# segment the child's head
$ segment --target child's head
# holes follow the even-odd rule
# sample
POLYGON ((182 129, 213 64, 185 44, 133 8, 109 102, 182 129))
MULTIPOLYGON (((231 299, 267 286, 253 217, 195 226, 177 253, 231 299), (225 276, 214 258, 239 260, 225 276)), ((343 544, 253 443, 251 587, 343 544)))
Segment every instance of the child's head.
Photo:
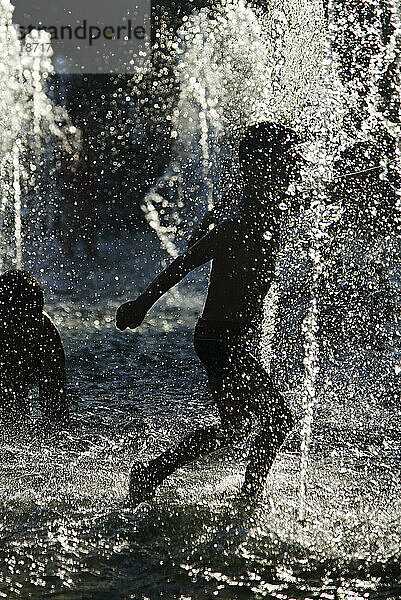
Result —
POLYGON ((11 327, 18 329, 26 327, 35 329, 40 326, 43 320, 44 296, 39 283, 30 273, 20 270, 11 270, 0 275, 0 327, 11 327))
POLYGON ((294 150, 294 146, 301 142, 301 138, 291 128, 268 122, 263 122, 247 128, 240 144, 239 153, 240 168, 246 183, 256 186, 263 186, 270 185, 276 187, 287 187, 299 159, 294 150))

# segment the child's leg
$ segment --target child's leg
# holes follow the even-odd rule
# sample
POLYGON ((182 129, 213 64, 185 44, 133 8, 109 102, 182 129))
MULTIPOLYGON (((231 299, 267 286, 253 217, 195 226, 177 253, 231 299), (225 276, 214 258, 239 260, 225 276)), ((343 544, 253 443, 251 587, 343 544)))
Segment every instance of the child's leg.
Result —
POLYGON ((294 421, 291 413, 287 410, 283 410, 281 415, 276 414, 262 417, 259 414, 260 425, 260 429, 253 439, 249 454, 249 462, 246 470, 243 491, 246 495, 255 496, 263 487, 270 470, 277 455, 288 434, 294 426, 294 421))
POLYGON ((248 414, 240 413, 230 402, 230 395, 223 381, 218 378, 209 375, 209 382, 213 397, 217 405, 221 420, 221 425, 215 425, 197 429, 192 433, 187 436, 176 446, 170 449, 151 462, 151 464, 160 465, 165 478, 176 470, 200 458, 228 445, 238 437, 240 431, 246 424, 248 414))
POLYGON ((130 499, 134 507, 144 501, 152 499, 158 486, 170 475, 174 473, 177 469, 181 468, 197 459, 225 446, 229 441, 227 437, 220 434, 218 426, 208 426, 210 427, 201 428, 189 435, 176 446, 168 450, 151 461, 148 465, 139 463, 134 465, 131 472, 130 483, 130 499))
POLYGON ((138 504, 143 501, 152 498, 157 487, 165 479, 179 469, 210 453, 228 446, 247 432, 250 422, 250 415, 240 405, 235 403, 229 389, 222 380, 209 374, 209 382, 213 397, 218 407, 221 419, 221 424, 197 429, 186 437, 174 447, 169 449, 150 462, 147 466, 139 464, 134 466, 131 474, 130 495, 133 504, 138 504))
POLYGON ((219 411, 221 425, 219 430, 227 437, 229 441, 248 435, 251 427, 251 414, 247 407, 246 401, 240 394, 235 380, 228 377, 221 379, 208 374, 209 382, 213 398, 219 411))
POLYGON ((253 439, 249 454, 249 461, 245 476, 243 491, 246 495, 254 496, 262 489, 275 458, 287 436, 294 426, 294 418, 283 397, 273 385, 269 375, 258 362, 250 357, 248 366, 252 383, 249 390, 249 407, 259 420, 259 430, 253 439))
POLYGON ((161 482, 175 471, 201 457, 209 454, 230 444, 249 430, 250 422, 250 416, 249 412, 237 393, 236 383, 230 375, 231 368, 229 360, 230 351, 225 340, 218 338, 198 339, 195 335, 195 349, 207 372, 212 395, 219 411, 221 422, 220 426, 213 426, 200 428, 189 435, 176 446, 166 451, 147 465, 135 464, 131 473, 130 494, 132 502, 137 504, 144 500, 152 498, 156 488, 161 482))
POLYGON ((58 427, 67 427, 70 422, 70 414, 68 402, 64 393, 60 393, 56 387, 53 391, 50 389, 45 389, 43 395, 40 400, 44 418, 50 423, 51 423, 58 427))

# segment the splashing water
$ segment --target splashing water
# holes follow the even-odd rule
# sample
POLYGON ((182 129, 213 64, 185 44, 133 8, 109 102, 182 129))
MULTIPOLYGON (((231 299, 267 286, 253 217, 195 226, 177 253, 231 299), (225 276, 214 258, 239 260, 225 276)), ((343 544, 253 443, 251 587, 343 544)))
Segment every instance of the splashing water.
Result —
POLYGON ((166 233, 172 243, 181 232, 180 225, 185 228, 185 221, 197 216, 201 202, 194 203, 192 194, 194 173, 198 175, 195 188, 205 207, 211 208, 233 177, 231 160, 237 151, 238 133, 247 125, 269 119, 298 126, 303 132, 311 130, 311 117, 321 100, 321 93, 324 88, 324 70, 320 59, 325 40, 321 2, 270 2, 267 15, 260 17, 244 0, 225 0, 210 16, 207 10, 200 10, 187 20, 179 34, 179 40, 175 47, 177 58, 176 76, 181 90, 177 106, 172 116, 177 166, 158 182, 144 201, 144 210, 156 231, 155 204, 162 204, 158 219, 174 225, 172 232, 161 225, 160 233, 164 244, 166 233), (177 218, 177 207, 173 184, 166 190, 169 181, 173 182, 177 170, 186 185, 182 199, 189 213, 181 210, 181 217, 177 218), (221 172, 221 164, 226 156, 230 165, 229 171, 221 172))
MULTIPOLYGON (((386 65, 377 60, 371 68, 375 83, 361 100, 358 82, 341 77, 340 58, 336 58, 332 37, 342 34, 344 25, 329 12, 330 39, 320 2, 271 2, 265 15, 259 15, 244 2, 224 2, 208 19, 202 10, 185 22, 177 44, 177 72, 182 88, 174 120, 176 159, 144 203, 148 216, 172 257, 177 254, 184 235, 198 215, 198 205, 211 205, 237 175, 235 167, 238 131, 255 120, 274 119, 290 124, 307 136, 301 152, 308 159, 298 191, 312 206, 298 215, 283 213, 283 239, 277 263, 277 279, 266 302, 264 358, 294 409, 303 417, 301 455, 291 440, 279 455, 265 487, 271 506, 262 505, 260 512, 245 523, 229 504, 233 489, 240 485, 243 463, 230 457, 200 463, 172 476, 153 503, 133 513, 124 508, 130 464, 175 444, 199 418, 213 424, 217 417, 193 380, 197 362, 188 350, 194 316, 200 309, 204 290, 198 281, 184 283, 186 292, 157 306, 140 333, 123 339, 115 330, 111 318, 121 296, 134 284, 139 288, 154 272, 148 256, 159 251, 144 233, 125 241, 103 242, 104 271, 75 280, 43 253, 36 256, 35 271, 43 270, 50 295, 50 312, 63 333, 71 367, 74 427, 64 439, 42 439, 39 432, 13 439, 3 431, 1 497, 3 509, 0 582, 0 595, 39 598, 60 593, 74 599, 85 597, 154 597, 293 598, 309 597, 354 599, 400 596, 400 428, 395 407, 380 400, 381 387, 388 386, 389 370, 401 357, 398 343, 374 348, 366 334, 366 314, 353 308, 370 303, 378 312, 382 289, 388 298, 401 281, 397 239, 353 236, 346 216, 346 201, 330 193, 341 152, 358 141, 375 140, 374 131, 381 118, 380 79, 386 65), (328 325, 325 282, 334 279, 333 290, 341 292, 331 302, 346 320, 344 328, 328 325), (380 261, 391 270, 371 273, 371 263, 380 261), (123 276, 115 278, 116 263, 123 276)), ((15 153, 18 128, 13 120, 16 131, 2 157, 2 213, 11 217, 13 244, 24 226, 15 221, 15 182, 25 182, 25 145, 15 153)), ((26 110, 31 141, 45 129, 38 102, 35 111, 20 89, 17 77, 15 98, 26 110)), ((20 60, 16 45, 11 56, 9 83, 20 60)), ((2 126, 11 102, 0 92, 2 126)), ((395 32, 390 42, 397 58, 398 39, 395 32)))
MULTIPOLYGON (((2 132, 0 147, 1 200, 0 207, 0 241, 3 249, 7 249, 0 257, 0 270, 11 265, 21 269, 23 262, 23 241, 24 235, 23 214, 24 210, 23 199, 29 189, 34 189, 36 171, 49 169, 51 165, 46 164, 46 149, 50 142, 62 144, 68 153, 79 146, 78 132, 71 124, 66 112, 52 103, 46 93, 46 80, 52 73, 50 35, 43 31, 33 30, 25 39, 24 44, 19 40, 17 30, 12 21, 14 8, 8 0, 2 0, 0 4, 0 49, 2 60, 0 72, 0 125, 2 132), (42 48, 43 52, 32 52, 29 48, 42 48)), ((48 211, 48 206, 41 206, 40 211, 48 211)), ((32 214, 24 219, 25 222, 33 219, 32 214)))
POLYGON ((246 2, 225 0, 211 17, 206 10, 197 11, 182 27, 175 49, 177 56, 176 76, 181 90, 177 106, 172 116, 173 124, 172 136, 175 141, 176 165, 156 185, 144 200, 144 211, 152 227, 158 232, 163 244, 171 250, 171 244, 179 244, 179 239, 188 228, 187 223, 201 215, 201 207, 210 208, 221 196, 228 181, 233 179, 231 160, 237 149, 238 133, 245 125, 270 119, 281 119, 288 123, 318 99, 321 74, 318 58, 321 50, 322 36, 316 34, 316 23, 308 29, 303 26, 312 21, 318 3, 312 3, 302 12, 302 3, 297 3, 294 10, 302 13, 297 21, 286 27, 287 17, 277 2, 272 4, 270 18, 260 19, 246 2), (177 206, 176 177, 178 172, 184 184, 183 196, 179 199, 184 206, 177 206), (283 63, 282 57, 284 42, 292 53, 287 63, 283 63), (304 45, 310 55, 310 60, 304 60, 296 50, 304 45), (298 40, 294 28, 302 25, 303 38, 298 40), (229 171, 221 171, 225 156, 230 164, 229 171), (298 86, 293 73, 309 85, 298 86), (194 187, 198 192, 197 203, 193 198, 194 187))
MULTIPOLYGON (((157 206, 150 202, 146 208, 164 237, 164 244, 174 244, 174 257, 178 252, 180 226, 194 219, 194 208, 188 197, 194 189, 192 180, 187 184, 190 191, 186 193, 186 170, 200 174, 198 189, 204 206, 209 207, 220 197, 230 178, 235 177, 236 136, 247 125, 256 121, 272 120, 291 125, 306 137, 302 150, 310 165, 304 168, 298 192, 309 200, 311 207, 302 222, 291 217, 292 226, 298 229, 298 237, 309 236, 309 259, 311 272, 310 301, 303 323, 305 373, 299 395, 303 409, 299 502, 299 516, 302 522, 306 517, 306 492, 314 407, 319 400, 320 340, 326 331, 319 331, 319 298, 322 274, 333 268, 328 256, 333 226, 341 221, 344 212, 342 203, 329 192, 336 177, 336 163, 343 152, 359 141, 377 143, 377 132, 383 124, 391 136, 399 138, 399 126, 386 116, 378 88, 392 61, 398 59, 399 29, 399 6, 389 4, 394 31, 387 41, 383 41, 380 17, 382 10, 379 3, 371 3, 378 16, 374 24, 359 32, 360 38, 365 34, 372 48, 367 77, 363 75, 365 93, 361 99, 361 82, 357 76, 348 80, 342 77, 341 58, 337 51, 336 36, 345 34, 348 26, 339 18, 331 1, 325 12, 321 2, 289 2, 281 0, 269 4, 262 16, 243 1, 226 1, 210 15, 206 10, 197 11, 183 26, 177 48, 177 77, 181 86, 179 101, 173 116, 177 166, 173 176, 180 172, 184 192, 180 199, 182 209, 178 217, 174 193, 168 197, 161 188, 171 176, 164 177, 148 197, 147 202, 158 189, 157 206), (210 165, 223 162, 227 157, 231 167, 228 173, 211 173, 210 165), (165 220, 171 227, 160 227, 160 220, 165 220)), ((266 300, 263 358, 266 364, 272 364, 272 351, 267 349, 266 341, 274 338, 274 313, 279 311, 280 297, 288 279, 286 274, 266 300)), ((277 270, 279 274, 292 264, 283 255, 292 255, 299 241, 286 239, 277 270)), ((357 14, 350 13, 349 22, 360 28, 357 14)), ((352 11, 348 4, 344 10, 352 11)))
MULTIPOLYGON (((343 130, 343 121, 347 111, 343 88, 333 65, 321 58, 327 52, 326 23, 321 2, 272 2, 263 18, 257 15, 244 1, 226 1, 211 17, 206 10, 195 13, 181 29, 177 75, 181 85, 181 93, 173 118, 173 136, 176 140, 177 160, 201 174, 200 195, 206 207, 211 208, 234 173, 220 174, 210 181, 210 163, 219 164, 228 154, 231 164, 236 155, 238 132, 251 123, 267 120, 290 124, 306 136, 320 136, 320 141, 304 144, 304 151, 314 166, 304 173, 304 195, 315 195, 315 223, 312 227, 312 259, 317 270, 320 253, 313 245, 319 244, 323 191, 319 177, 329 179, 330 161, 335 150, 346 145, 347 135, 343 130), (197 152, 200 156, 198 163, 192 158, 197 152)), ((316 342, 317 300, 313 297, 310 316, 306 321, 306 341, 304 410, 307 416, 303 431, 301 470, 301 504, 303 506, 307 459, 312 415, 311 407, 316 399, 316 342)), ((153 190, 146 200, 148 219, 171 255, 176 256, 175 236, 177 219, 171 228, 161 226, 156 204, 163 207, 164 216, 178 207, 153 190)), ((274 336, 274 308, 277 304, 277 294, 273 288, 268 297, 262 358, 271 364, 271 354, 266 348, 266 341, 274 336)), ((189 169, 185 166, 178 167, 182 173, 189 169)), ((318 274, 313 283, 316 292, 318 274)), ((157 185, 165 184, 167 175, 157 185)))

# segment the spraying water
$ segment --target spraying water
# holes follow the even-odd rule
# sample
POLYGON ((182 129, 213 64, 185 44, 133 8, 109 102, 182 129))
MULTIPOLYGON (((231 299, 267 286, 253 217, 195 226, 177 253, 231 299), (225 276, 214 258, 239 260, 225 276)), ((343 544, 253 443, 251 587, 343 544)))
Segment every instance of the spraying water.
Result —
MULTIPOLYGON (((366 338, 366 303, 378 312, 377 279, 389 298, 401 281, 401 269, 394 258, 399 250, 391 236, 352 239, 345 200, 330 193, 331 185, 346 172, 352 182, 353 162, 341 161, 341 153, 372 136, 382 109, 375 89, 375 114, 355 82, 345 80, 327 34, 327 20, 319 2, 272 2, 264 15, 258 15, 245 2, 224 2, 209 19, 202 10, 185 22, 177 46, 181 92, 174 120, 177 159, 144 202, 147 214, 172 257, 177 255, 185 230, 191 228, 198 210, 218 200, 230 179, 234 178, 238 131, 251 122, 268 119, 289 123, 307 137, 301 152, 308 160, 298 191, 312 206, 298 215, 283 216, 283 243, 277 263, 277 280, 266 301, 264 335, 275 347, 263 347, 264 357, 302 420, 302 447, 287 446, 279 456, 265 487, 270 501, 250 524, 241 521, 229 502, 241 478, 241 460, 224 457, 217 463, 206 461, 173 476, 153 503, 132 514, 125 506, 129 468, 134 460, 145 459, 177 441, 200 418, 214 424, 217 416, 202 396, 202 388, 194 378, 196 362, 189 350, 194 315, 201 307, 203 288, 196 280, 188 293, 155 308, 139 339, 134 335, 123 339, 115 332, 112 315, 123 292, 150 279, 154 269, 147 255, 159 253, 146 233, 104 245, 104 271, 74 285, 60 274, 59 261, 38 252, 35 267, 44 277, 51 294, 49 310, 62 331, 71 367, 74 426, 63 438, 42 439, 41 432, 15 439, 2 431, 2 529, 0 591, 4 596, 42 598, 48 593, 66 595, 72 598, 141 596, 211 597, 336 598, 348 599, 400 595, 400 428, 396 410, 381 400, 380 392, 388 387, 389 371, 401 361, 400 345, 373 347, 377 334, 366 338), (328 327, 326 292, 333 279, 334 306, 341 325, 328 327), (368 272, 376 262, 386 263, 390 271, 368 272), (160 364, 167 366, 163 381, 160 364), (215 168, 225 160, 229 168, 215 168)), ((9 254, 15 264, 15 242, 25 226, 13 217, 19 213, 17 182, 25 182, 25 145, 15 152, 19 125, 12 119, 7 151, 1 152, 2 218, 9 228, 9 254)), ((15 74, 20 58, 17 42, 10 56, 8 87, 15 78, 15 101, 31 111, 26 127, 34 139, 41 110, 26 101, 15 74)), ((2 125, 7 123, 10 97, 0 93, 2 125)), ((344 23, 329 15, 331 35, 343 33, 344 23)), ((397 38, 390 41, 397 58, 397 38)))
MULTIPOLYGON (((46 163, 46 149, 51 141, 64 145, 67 152, 71 152, 79 144, 78 131, 71 125, 67 114, 63 109, 52 104, 46 93, 46 79, 52 73, 50 35, 43 31, 32 31, 23 42, 18 38, 17 29, 12 21, 14 8, 8 0, 3 0, 0 4, 0 49, 2 56, 2 68, 0 72, 0 124, 2 131, 0 147, 1 198, 0 209, 0 238, 3 251, 1 257, 0 269, 11 266, 21 269, 23 262, 23 247, 24 235, 23 216, 24 210, 23 199, 29 189, 33 189, 36 170, 50 168, 51 164, 46 163), (40 53, 33 48, 41 48, 40 53)), ((42 205, 41 210, 46 211, 47 207, 42 205)))
MULTIPOLYGON (((323 40, 317 25, 321 25, 321 9, 317 13, 318 2, 289 4, 284 6, 278 2, 272 3, 267 16, 261 19, 244 0, 234 1, 226 0, 210 16, 206 10, 198 11, 186 21, 179 33, 179 40, 175 47, 177 55, 176 77, 180 84, 180 95, 172 118, 176 160, 184 183, 183 208, 180 212, 182 225, 200 215, 205 208, 211 208, 236 174, 232 162, 238 148, 238 134, 246 125, 266 120, 277 120, 287 124, 309 125, 304 117, 319 100, 319 88, 322 84, 322 68, 319 61, 323 40), (194 203, 192 190, 195 183, 198 191, 198 201, 194 203), (224 172, 221 167, 225 156, 230 168, 224 172), (285 53, 289 53, 288 60, 283 59, 285 53)), ((166 177, 163 177, 145 199, 144 209, 154 223, 154 204, 151 200, 160 196, 165 199, 158 217, 176 227, 170 233, 170 242, 179 237, 180 228, 175 219, 177 204, 173 186, 166 190, 166 177)), ((174 177, 174 168, 167 177, 174 177)))
MULTIPOLYGON (((272 120, 295 126, 307 139, 312 134, 321 138, 319 143, 306 143, 304 150, 313 166, 304 176, 304 194, 316 196, 312 217, 312 245, 310 253, 315 269, 310 316, 305 321, 306 342, 304 411, 306 416, 303 431, 301 467, 301 513, 303 513, 308 452, 313 404, 316 400, 317 356, 317 304, 316 293, 321 257, 318 249, 322 208, 322 184, 319 178, 328 178, 330 159, 326 139, 330 135, 330 148, 344 146, 346 134, 342 132, 343 116, 346 112, 343 91, 334 67, 330 70, 321 58, 327 47, 325 16, 320 2, 298 3, 273 2, 262 19, 244 2, 224 2, 212 20, 206 11, 201 11, 189 19, 182 29, 177 73, 181 86, 181 93, 174 117, 175 126, 173 131, 180 161, 191 160, 198 147, 203 168, 199 169, 203 184, 202 202, 209 208, 213 207, 214 195, 218 198, 227 182, 223 176, 217 177, 215 189, 210 178, 210 161, 221 164, 224 154, 229 155, 231 167, 235 158, 238 134, 245 126, 258 121, 272 120), (210 130, 214 131, 214 140, 210 135, 210 130)), ((274 288, 270 293, 266 305, 267 314, 264 323, 264 344, 274 336, 274 314, 277 303, 277 292, 274 288)), ((147 213, 155 223, 155 203, 148 204, 147 213)), ((262 347, 262 359, 271 364, 271 353, 262 347)), ((159 226, 159 234, 165 247, 167 229, 159 226)), ((165 212, 169 202, 158 197, 158 205, 162 204, 165 212)))
MULTIPOLYGON (((319 397, 319 300, 322 272, 331 268, 331 263, 324 265, 333 224, 340 222, 343 212, 342 204, 329 192, 336 174, 336 164, 342 152, 358 141, 374 140, 377 131, 383 123, 392 136, 398 136, 398 125, 392 123, 380 108, 379 84, 392 62, 397 59, 398 14, 395 5, 390 7, 394 31, 387 41, 383 42, 379 2, 375 6, 377 17, 373 25, 366 29, 372 51, 369 61, 368 77, 363 78, 366 92, 361 102, 360 79, 345 80, 342 76, 341 59, 335 48, 338 35, 348 35, 331 2, 324 8, 321 2, 272 2, 261 17, 243 1, 227 1, 210 16, 205 10, 194 14, 182 27, 178 48, 177 76, 181 91, 174 117, 173 135, 184 188, 184 203, 181 218, 188 221, 188 213, 193 217, 193 205, 185 201, 185 171, 188 164, 200 174, 199 195, 205 207, 210 208, 228 184, 223 172, 213 178, 210 166, 228 156, 231 166, 230 176, 235 175, 236 136, 245 126, 258 121, 271 120, 293 125, 306 139, 302 151, 310 166, 303 171, 302 181, 297 192, 305 197, 311 208, 306 217, 306 223, 296 225, 300 232, 309 230, 310 247, 308 253, 311 271, 310 302, 302 327, 304 338, 304 379, 300 396, 304 416, 301 434, 299 516, 302 522, 306 515, 306 495, 309 450, 313 423, 313 409, 319 397)), ((266 364, 272 365, 274 357, 266 344, 273 340, 280 293, 280 284, 271 290, 266 301, 262 355, 266 364)), ((176 213, 177 205, 161 192, 157 197, 158 206, 163 206, 163 216, 172 227, 155 226, 166 248, 176 243, 177 219, 169 219, 169 214, 176 213)), ((148 203, 147 210, 154 224, 158 212, 154 203, 148 203)), ((358 21, 356 15, 350 17, 357 31, 358 21)), ((290 249, 287 242, 284 253, 290 249)))

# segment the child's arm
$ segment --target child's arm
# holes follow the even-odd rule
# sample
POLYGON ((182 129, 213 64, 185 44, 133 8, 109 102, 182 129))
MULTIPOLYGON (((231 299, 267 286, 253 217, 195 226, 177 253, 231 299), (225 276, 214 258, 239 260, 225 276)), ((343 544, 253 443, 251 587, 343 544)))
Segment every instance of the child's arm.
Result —
POLYGON ((57 329, 48 316, 44 315, 44 334, 43 338, 44 356, 43 366, 39 383, 41 405, 46 416, 50 421, 64 427, 69 423, 69 405, 66 392, 66 375, 65 354, 61 338, 57 329))
POLYGON ((159 275, 158 275, 148 287, 136 300, 125 303, 118 309, 116 317, 116 325, 121 331, 128 327, 133 329, 139 326, 145 317, 148 311, 158 299, 185 277, 192 270, 213 259, 217 251, 224 251, 228 241, 232 236, 234 225, 232 221, 225 221, 204 236, 183 254, 176 259, 159 275))

